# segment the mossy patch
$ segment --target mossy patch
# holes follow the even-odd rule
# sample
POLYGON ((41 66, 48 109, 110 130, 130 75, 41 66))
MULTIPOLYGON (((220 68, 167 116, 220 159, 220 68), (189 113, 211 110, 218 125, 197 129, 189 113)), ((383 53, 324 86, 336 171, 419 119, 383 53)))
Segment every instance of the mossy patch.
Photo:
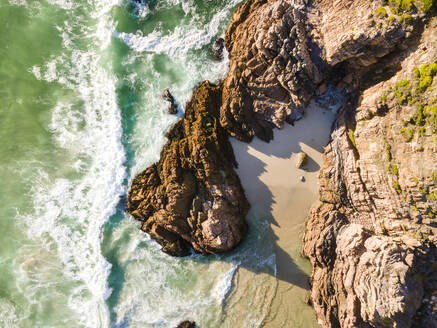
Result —
POLYGON ((419 69, 415 68, 415 76, 419 81, 418 87, 416 88, 417 92, 422 93, 426 91, 432 84, 434 76, 437 74, 437 63, 424 63, 419 69))
POLYGON ((391 147, 385 139, 384 141, 384 146, 386 155, 386 159, 389 161, 393 160, 392 159, 392 156, 391 147))
POLYGON ((392 185, 394 189, 395 189, 398 194, 401 194, 402 192, 401 186, 400 185, 398 181, 394 180, 393 179, 392 185))
POLYGON ((393 175, 395 176, 399 176, 399 170, 397 165, 395 164, 394 164, 390 166, 390 170, 393 175))
POLYGON ((425 110, 423 105, 419 103, 417 107, 418 107, 416 111, 416 112, 411 119, 411 120, 416 126, 420 126, 424 125, 426 116, 425 110))
POLYGON ((437 106, 425 106, 424 108, 424 112, 426 123, 430 125, 432 134, 436 134, 437 132, 437 106))
POLYGON ((412 83, 408 80, 404 80, 395 84, 394 89, 394 93, 396 96, 399 104, 402 105, 406 104, 408 100, 412 99, 411 94, 412 83))
POLYGON ((412 129, 408 128, 401 128, 401 130, 400 131, 404 138, 406 142, 410 142, 413 138, 414 132, 412 129))
POLYGON ((387 24, 386 27, 390 26, 395 19, 395 16, 391 15, 387 20, 387 24))
POLYGON ((403 14, 404 12, 408 12, 412 10, 414 6, 414 0, 389 0, 390 9, 394 14, 399 15, 403 14))
POLYGON ((412 22, 412 15, 405 13, 401 15, 400 20, 402 22, 406 24, 411 24, 412 22))
POLYGON ((421 8, 425 13, 429 12, 436 3, 437 1, 435 0, 422 0, 421 3, 421 8))
POLYGON ((383 7, 378 7, 376 11, 376 15, 381 18, 389 17, 388 16, 386 9, 383 7))

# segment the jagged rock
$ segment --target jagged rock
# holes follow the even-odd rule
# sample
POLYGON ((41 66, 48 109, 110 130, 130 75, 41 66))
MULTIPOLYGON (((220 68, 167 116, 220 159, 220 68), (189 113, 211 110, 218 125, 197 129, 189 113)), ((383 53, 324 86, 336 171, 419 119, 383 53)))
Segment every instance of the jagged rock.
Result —
POLYGON ((165 89, 162 95, 162 98, 168 102, 170 102, 170 105, 168 109, 168 113, 173 115, 177 114, 178 111, 176 102, 174 97, 171 93, 169 89, 165 89))
MULTIPOLYGON (((393 51, 398 44, 404 40, 405 36, 413 30, 414 22, 425 16, 423 11, 414 9, 408 12, 409 23, 402 23, 402 14, 389 20, 391 12, 390 5, 383 1, 351 0, 334 1, 330 0, 316 0, 314 4, 315 9, 311 17, 312 23, 320 32, 327 63, 333 66, 339 63, 352 60, 354 65, 369 66, 375 63, 381 58, 393 51), (378 12, 378 8, 384 8, 385 15, 378 12)), ((397 4, 393 2, 392 7, 397 4)))
POLYGON ((223 53, 225 46, 225 40, 222 38, 218 38, 214 43, 212 47, 211 46, 211 51, 214 58, 219 61, 223 60, 223 53))
POLYGON ((196 326, 195 322, 189 321, 185 321, 181 323, 175 328, 195 328, 196 326))
MULTIPOLYGON (((318 56, 316 50, 310 52, 308 40, 305 11, 297 9, 300 7, 304 8, 304 1, 287 1, 247 0, 233 14, 232 21, 226 33, 225 40, 230 59, 229 72, 223 86, 223 103, 220 113, 220 122, 230 135, 244 141, 250 141, 255 135, 266 142, 273 138, 273 127, 281 128, 293 112, 293 108, 300 108, 306 105, 317 85, 322 79, 321 67, 323 62, 318 56)), ((290 117, 290 122, 297 120, 290 117)))
POLYGON ((296 164, 296 168, 300 168, 299 169, 306 165, 308 161, 308 155, 304 152, 300 152, 298 155, 297 163, 296 164))
MULTIPOLYGON (((308 220, 303 252, 310 260, 313 266, 311 296, 319 321, 323 327, 431 327, 437 326, 437 310, 428 300, 437 293, 437 274, 436 259, 437 225, 434 213, 437 203, 430 193, 436 187, 437 147, 433 139, 434 114, 427 111, 417 125, 421 107, 437 99, 436 78, 426 91, 418 91, 419 79, 413 67, 434 62, 437 54, 437 22, 434 18, 420 35, 400 49, 395 49, 389 40, 393 36, 393 43, 399 42, 397 30, 382 33, 388 41, 381 43, 382 52, 395 51, 389 57, 382 59, 370 53, 371 62, 382 61, 368 67, 368 74, 359 59, 364 52, 373 52, 366 39, 362 42, 363 48, 357 52, 350 51, 351 40, 336 48, 331 45, 339 38, 342 42, 348 39, 337 30, 337 35, 327 31, 325 37, 330 37, 330 61, 348 60, 349 69, 357 72, 361 85, 356 86, 355 92, 359 95, 358 102, 346 102, 338 118, 323 157, 324 164, 319 174, 321 204, 312 209, 308 220), (409 103, 402 101, 402 92, 408 93, 414 100, 409 103), (399 90, 401 81, 412 86, 399 90), (424 216, 433 216, 428 222, 424 216)), ((349 9, 358 10, 371 4, 358 2, 349 9)), ((381 38, 369 30, 369 38, 381 38)), ((338 1, 333 6, 343 6, 347 1, 338 1)))
POLYGON ((176 104, 172 104, 169 106, 168 113, 173 115, 177 114, 178 111, 177 106, 176 104))
POLYGON ((143 222, 142 229, 163 246, 162 250, 170 255, 179 256, 189 255, 191 246, 195 251, 203 254, 227 252, 237 246, 243 238, 248 228, 244 220, 249 206, 239 179, 233 168, 236 164, 226 131, 218 124, 221 88, 207 82, 203 82, 194 89, 192 100, 187 103, 184 118, 174 125, 167 134, 168 140, 161 153, 160 161, 135 177, 128 195, 127 209, 137 219, 143 222))
POLYGON ((162 98, 167 101, 171 103, 172 104, 174 104, 175 103, 175 99, 173 95, 171 93, 169 89, 165 89, 162 95, 162 98))

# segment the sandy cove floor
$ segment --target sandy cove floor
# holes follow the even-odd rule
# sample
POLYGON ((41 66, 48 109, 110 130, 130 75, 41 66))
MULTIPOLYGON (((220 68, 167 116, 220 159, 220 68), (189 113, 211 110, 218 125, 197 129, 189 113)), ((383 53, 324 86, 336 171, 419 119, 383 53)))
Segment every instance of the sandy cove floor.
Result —
POLYGON ((300 257, 305 221, 311 207, 318 199, 318 185, 317 174, 322 164, 322 154, 329 137, 334 114, 321 108, 312 103, 305 112, 305 117, 293 126, 287 125, 281 130, 275 131, 274 140, 268 143, 255 139, 250 145, 233 139, 232 143, 239 166, 237 170, 251 205, 248 221, 268 218, 273 236, 272 240, 275 244, 276 276, 240 267, 234 278, 234 288, 227 305, 224 327, 238 327, 238 318, 245 307, 259 307, 258 319, 264 317, 262 326, 276 328, 285 327, 296 328, 300 327, 305 328, 318 327, 313 309, 305 303, 309 288, 308 279, 311 269, 309 262, 300 257), (303 150, 309 157, 309 161, 304 170, 296 168, 297 154, 303 150), (300 181, 303 175, 305 182, 300 181))

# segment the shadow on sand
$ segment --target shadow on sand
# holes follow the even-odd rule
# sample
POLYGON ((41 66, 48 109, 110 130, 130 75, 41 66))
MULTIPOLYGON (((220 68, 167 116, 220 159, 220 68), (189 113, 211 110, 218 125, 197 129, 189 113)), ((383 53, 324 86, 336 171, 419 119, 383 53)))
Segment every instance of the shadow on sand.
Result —
MULTIPOLYGON (((304 289, 309 289, 309 277, 296 263, 296 248, 301 248, 301 233, 310 208, 317 199, 318 190, 317 173, 320 169, 321 157, 325 147, 329 140, 334 114, 320 108, 313 103, 307 110, 304 118, 293 126, 286 125, 282 130, 275 131, 275 139, 268 144, 256 138, 249 144, 243 143, 236 140, 231 140, 239 166, 237 170, 249 201, 252 207, 247 218, 250 227, 254 227, 261 220, 266 220, 268 224, 263 232, 264 242, 272 245, 258 245, 257 247, 271 247, 275 254, 276 269, 273 273, 266 267, 252 266, 249 260, 246 266, 244 261, 240 264, 248 270, 272 274, 280 280, 304 289), (308 162, 303 169, 296 169, 297 154, 304 150, 308 155, 308 162), (305 176, 305 182, 301 182, 301 176, 305 176)), ((245 241, 240 248, 245 248, 245 241)))

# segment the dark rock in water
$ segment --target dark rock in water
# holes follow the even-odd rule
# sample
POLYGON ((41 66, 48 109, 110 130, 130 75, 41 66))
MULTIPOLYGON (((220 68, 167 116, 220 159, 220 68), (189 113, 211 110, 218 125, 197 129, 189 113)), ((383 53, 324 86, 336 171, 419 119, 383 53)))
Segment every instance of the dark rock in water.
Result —
POLYGON ((196 326, 195 322, 189 321, 185 321, 181 323, 175 328, 196 328, 196 326))
POLYGON ((178 110, 177 109, 177 105, 175 104, 171 104, 168 109, 168 113, 173 115, 177 114, 178 110))
POLYGON ((143 222, 142 229, 146 232, 162 246, 162 251, 174 256, 189 256, 191 248, 202 254, 223 253, 232 250, 241 242, 247 231, 247 226, 244 219, 248 211, 249 206, 238 176, 234 170, 236 163, 228 135, 218 122, 221 102, 221 87, 203 81, 194 89, 192 99, 187 105, 183 119, 176 123, 167 134, 168 140, 162 151, 160 160, 135 177, 128 195, 127 210, 138 220, 143 222))
POLYGON ((177 114, 178 110, 177 109, 177 105, 174 97, 171 93, 169 89, 165 89, 162 95, 162 98, 167 101, 170 102, 170 105, 168 109, 168 113, 171 114, 177 114))
POLYGON ((162 95, 162 98, 167 101, 173 104, 175 103, 175 99, 173 95, 171 93, 169 89, 165 89, 162 95))
POLYGON ((225 40, 222 38, 218 38, 214 43, 211 49, 213 57, 217 60, 223 60, 223 52, 225 44, 225 40))

